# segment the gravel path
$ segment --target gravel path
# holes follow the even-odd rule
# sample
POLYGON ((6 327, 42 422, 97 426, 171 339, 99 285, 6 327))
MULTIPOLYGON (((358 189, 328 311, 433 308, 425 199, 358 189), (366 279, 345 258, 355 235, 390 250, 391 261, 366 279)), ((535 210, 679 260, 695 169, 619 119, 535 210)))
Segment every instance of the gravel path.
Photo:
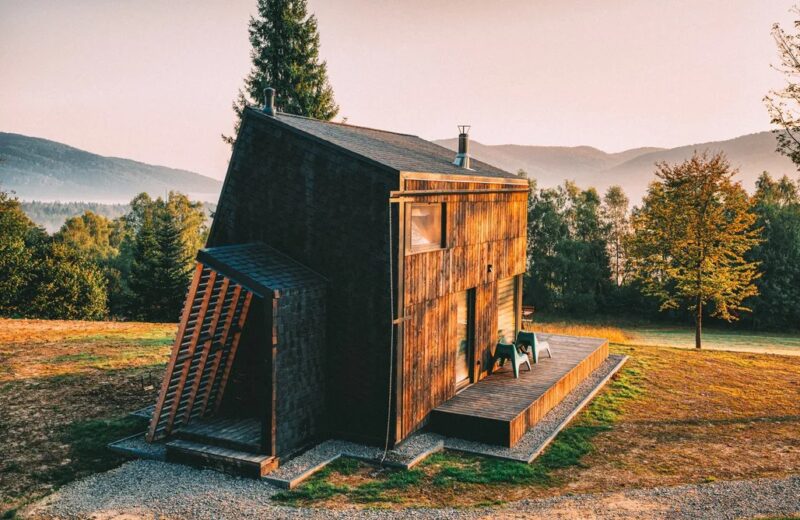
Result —
POLYGON ((399 511, 377 510, 334 510, 300 509, 277 505, 269 499, 278 489, 264 482, 232 477, 221 473, 154 461, 141 460, 127 463, 117 469, 73 483, 24 511, 23 518, 93 519, 102 520, 123 518, 127 520, 160 518, 185 519, 341 518, 454 518, 641 519, 723 519, 748 518, 760 515, 784 515, 800 513, 800 476, 778 479, 761 479, 632 491, 597 495, 581 495, 522 501, 499 508, 456 510, 411 509, 399 511))

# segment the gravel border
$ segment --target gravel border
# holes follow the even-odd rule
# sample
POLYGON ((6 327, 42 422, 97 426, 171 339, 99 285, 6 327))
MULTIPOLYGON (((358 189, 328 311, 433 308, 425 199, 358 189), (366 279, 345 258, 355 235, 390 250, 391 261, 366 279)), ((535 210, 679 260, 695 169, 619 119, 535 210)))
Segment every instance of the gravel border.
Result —
POLYGON ((790 515, 800 512, 800 476, 777 479, 760 479, 624 491, 594 495, 561 496, 547 499, 529 499, 493 508, 455 509, 416 508, 395 510, 294 508, 278 504, 270 499, 279 489, 263 481, 235 477, 209 470, 197 470, 185 466, 160 462, 139 460, 71 484, 20 512, 23 518, 50 519, 100 519, 123 518, 130 520, 161 518, 209 520, 283 518, 336 519, 364 518, 371 519, 416 518, 519 518, 564 519, 568 518, 621 519, 656 519, 685 520, 701 518, 720 519, 750 518, 762 515, 790 515))
POLYGON ((605 361, 527 432, 514 446, 510 448, 449 437, 445 439, 445 448, 458 451, 504 459, 528 463, 532 462, 570 421, 587 405, 610 379, 627 361, 629 357, 622 355, 610 355, 605 361))
POLYGON ((428 433, 422 433, 414 435, 394 449, 387 452, 386 457, 383 461, 383 450, 379 448, 341 440, 331 440, 321 443, 300 455, 280 465, 278 469, 263 478, 264 481, 285 489, 291 489, 330 463, 342 456, 352 457, 376 464, 380 464, 405 469, 409 469, 431 454, 442 450, 444 446, 444 438, 436 434, 428 433))

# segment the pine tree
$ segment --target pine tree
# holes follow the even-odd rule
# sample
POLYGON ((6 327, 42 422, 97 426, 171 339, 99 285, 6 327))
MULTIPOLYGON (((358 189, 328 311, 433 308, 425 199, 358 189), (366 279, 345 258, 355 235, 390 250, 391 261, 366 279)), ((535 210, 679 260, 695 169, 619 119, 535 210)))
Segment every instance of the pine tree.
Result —
POLYGON ((179 320, 179 315, 191 276, 190 264, 188 260, 182 237, 182 231, 176 218, 171 212, 165 212, 159 224, 156 234, 156 241, 160 251, 154 273, 155 291, 157 297, 153 303, 153 318, 159 321, 171 322, 179 320))
POLYGON ((651 183, 641 208, 633 214, 634 235, 631 241, 630 253, 647 294, 657 297, 661 303, 661 310, 685 307, 695 315, 695 345, 701 349, 702 319, 704 309, 710 306, 710 315, 729 321, 738 319, 738 313, 750 310, 742 304, 746 298, 756 295, 757 263, 744 258, 749 250, 759 242, 754 224, 756 219, 748 196, 739 183, 732 180, 735 173, 721 152, 712 156, 695 153, 692 158, 679 165, 658 164, 656 174, 658 180, 651 183))
POLYGON ((158 281, 155 276, 160 264, 160 257, 159 244, 156 237, 155 220, 151 218, 142 222, 133 242, 132 255, 128 285, 131 292, 131 304, 130 315, 134 318, 147 321, 154 320, 158 314, 153 305, 158 299, 158 281))
MULTIPOLYGON (((258 15, 250 18, 249 27, 249 37, 252 48, 251 52, 252 68, 232 106, 236 115, 235 134, 238 134, 243 110, 248 105, 264 105, 264 89, 271 87, 276 90, 276 108, 287 113, 325 120, 335 117, 339 109, 334 100, 333 90, 328 81, 326 62, 319 59, 319 36, 316 17, 307 13, 306 0, 258 0, 258 15)), ((224 140, 232 144, 236 138, 222 135, 224 140)))

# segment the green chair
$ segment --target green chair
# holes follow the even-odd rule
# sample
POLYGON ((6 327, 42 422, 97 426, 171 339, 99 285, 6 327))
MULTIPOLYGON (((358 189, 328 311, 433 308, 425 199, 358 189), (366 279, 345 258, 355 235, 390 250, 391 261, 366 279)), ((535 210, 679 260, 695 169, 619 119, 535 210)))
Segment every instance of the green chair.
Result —
POLYGON ((532 370, 528 356, 524 353, 521 353, 514 344, 509 344, 501 342, 498 342, 495 351, 493 361, 500 361, 500 366, 502 367, 507 359, 511 361, 515 379, 519 377, 519 368, 523 363, 527 364, 529 372, 532 370))
POLYGON ((515 343, 517 347, 522 348, 527 352, 532 354, 534 363, 538 363, 540 353, 546 351, 549 358, 552 358, 550 347, 548 342, 544 341, 537 341, 536 334, 530 331, 524 331, 520 330, 517 335, 515 343))

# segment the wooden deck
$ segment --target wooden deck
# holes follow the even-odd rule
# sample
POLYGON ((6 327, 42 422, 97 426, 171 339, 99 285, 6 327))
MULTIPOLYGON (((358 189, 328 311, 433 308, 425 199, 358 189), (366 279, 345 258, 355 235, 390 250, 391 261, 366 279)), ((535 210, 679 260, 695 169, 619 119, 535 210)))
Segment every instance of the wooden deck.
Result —
POLYGON ((519 380, 514 378, 510 363, 478 382, 468 387, 446 402, 434 409, 431 415, 431 429, 444 435, 511 447, 537 422, 604 361, 608 356, 608 343, 605 339, 539 334, 538 338, 549 342, 554 357, 547 358, 546 353, 537 365, 532 363, 532 371, 527 371, 527 367, 521 367, 519 380))

